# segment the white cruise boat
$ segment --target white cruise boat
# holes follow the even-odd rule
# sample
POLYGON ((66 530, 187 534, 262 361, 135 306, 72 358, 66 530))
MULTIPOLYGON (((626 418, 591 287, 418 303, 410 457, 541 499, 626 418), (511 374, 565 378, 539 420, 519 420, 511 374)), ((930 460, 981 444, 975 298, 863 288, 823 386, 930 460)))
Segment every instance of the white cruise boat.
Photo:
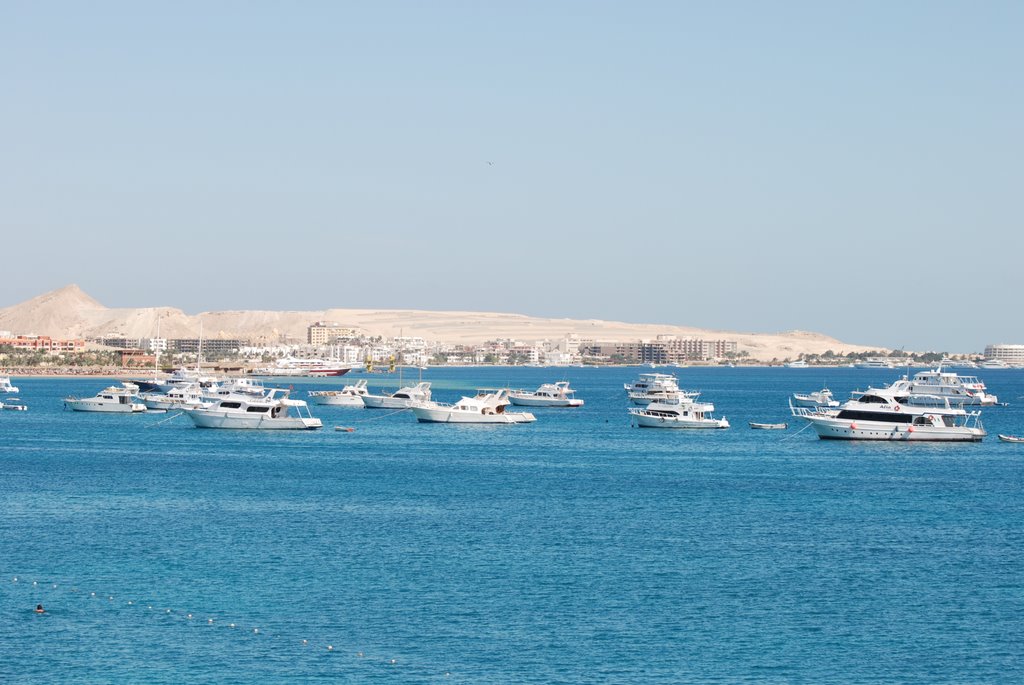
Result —
POLYGON ((16 394, 19 392, 19 388, 12 385, 11 381, 9 376, 0 376, 0 393, 5 393, 16 394))
POLYGON ((322 427, 321 420, 311 416, 306 401, 289 399, 289 391, 274 389, 262 397, 237 395, 220 400, 209 407, 187 408, 183 410, 192 420, 197 427, 204 428, 273 430, 299 430, 318 429, 322 427))
POLYGON ((841 405, 839 409, 814 409, 791 407, 793 415, 808 421, 814 428, 821 439, 920 441, 981 441, 986 433, 980 421, 980 412, 974 411, 969 413, 960 407, 951 407, 947 401, 940 407, 927 407, 904 404, 891 397, 874 394, 864 394, 858 399, 853 399, 841 405))
POLYGON ((123 383, 121 387, 111 386, 101 390, 95 397, 79 398, 71 396, 64 399, 65 406, 75 411, 86 412, 111 413, 137 413, 146 411, 146 405, 139 401, 138 386, 130 383, 123 383))
POLYGON ((362 397, 370 393, 367 388, 367 380, 361 379, 354 384, 345 386, 340 390, 331 390, 313 391, 307 392, 314 404, 320 405, 335 406, 364 407, 362 397))
POLYGON ((838 407, 840 403, 834 399, 832 392, 827 387, 815 392, 802 394, 798 393, 794 393, 792 397, 792 403, 794 406, 811 408, 824 407, 838 407))
POLYGON ((378 409, 401 409, 408 408, 414 404, 427 402, 431 400, 430 382, 420 382, 413 386, 402 387, 394 393, 381 395, 365 394, 360 398, 365 408, 378 409))
POLYGON ((785 366, 788 368, 799 368, 803 369, 810 368, 810 365, 805 361, 801 360, 797 360, 786 364, 785 366))
POLYGON ((352 365, 346 365, 336 361, 320 359, 300 359, 291 357, 279 359, 274 366, 258 368, 252 371, 251 375, 264 376, 309 377, 336 377, 344 375, 352 369, 352 365))
POLYGON ((637 427, 685 429, 722 429, 731 427, 726 418, 715 419, 712 415, 714 408, 713 403, 697 402, 692 398, 682 394, 677 395, 652 402, 645 408, 632 408, 628 410, 637 427))
POLYGON ((239 396, 248 397, 261 397, 267 394, 268 390, 261 380, 252 378, 229 378, 202 388, 203 399, 213 402, 228 398, 239 396))
POLYGON ((657 373, 639 374, 637 380, 630 384, 623 384, 630 401, 635 404, 646 406, 652 402, 674 397, 681 393, 692 400, 699 394, 680 390, 676 376, 657 373))
POLYGON ((1007 369, 1012 367, 1001 359, 985 359, 978 364, 979 368, 990 370, 1007 369))
POLYGON ((173 389, 197 385, 203 388, 208 388, 218 383, 220 379, 215 376, 203 375, 198 370, 192 369, 180 368, 172 371, 169 375, 163 376, 156 375, 147 379, 133 379, 129 381, 140 388, 140 392, 147 393, 165 393, 173 389))
POLYGON ((502 389, 496 392, 481 391, 474 397, 463 397, 456 403, 448 404, 429 401, 417 402, 410 406, 418 421, 428 423, 496 424, 512 424, 533 422, 537 418, 530 412, 506 412, 505 409, 510 403, 507 390, 502 389))
POLYGON ((891 358, 873 357, 854 363, 854 367, 860 369, 889 369, 896 368, 891 358))
POLYGON ((212 402, 205 399, 197 385, 172 388, 165 393, 141 393, 139 397, 148 410, 175 410, 196 407, 211 406, 212 402))
POLYGON ((869 388, 865 391, 855 391, 850 395, 854 400, 868 393, 894 399, 903 404, 918 406, 944 406, 947 399, 952 406, 960 405, 973 406, 992 406, 998 404, 998 398, 994 395, 987 393, 985 384, 973 376, 961 376, 952 372, 944 372, 940 369, 919 372, 909 379, 905 376, 885 388, 869 388))
POLYGON ((509 391, 508 398, 513 405, 539 407, 582 407, 585 401, 574 397, 575 390, 570 389, 568 381, 561 381, 551 384, 543 384, 536 390, 532 392, 521 390, 509 391))

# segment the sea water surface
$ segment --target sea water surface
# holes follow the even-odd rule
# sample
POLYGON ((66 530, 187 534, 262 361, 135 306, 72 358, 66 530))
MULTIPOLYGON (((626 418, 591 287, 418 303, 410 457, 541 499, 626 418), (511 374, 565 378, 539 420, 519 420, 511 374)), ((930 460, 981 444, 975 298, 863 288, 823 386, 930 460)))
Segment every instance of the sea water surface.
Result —
MULTIPOLYGON (((411 414, 313 406, 325 430, 281 433, 195 429, 186 417, 62 412, 61 397, 101 390, 105 380, 15 378, 29 412, 0 412, 0 677, 3 683, 358 682, 586 683, 771 682, 1021 682, 1024 672, 1024 446, 999 442, 995 433, 1024 433, 1024 371, 977 371, 1007 406, 983 410, 989 437, 979 445, 823 442, 788 418, 786 395, 827 385, 842 399, 854 388, 896 380, 897 370, 696 368, 678 370, 682 387, 701 390, 733 424, 724 431, 659 431, 630 427, 623 384, 647 368, 431 368, 436 399, 452 400, 476 387, 528 387, 568 378, 587 404, 581 409, 535 409, 536 424, 492 427, 417 424, 411 414), (747 421, 788 421, 788 431, 751 431, 747 421)), ((342 385, 346 379, 291 379, 297 393, 342 385)), ((372 375, 370 384, 395 386, 395 377, 372 375)))

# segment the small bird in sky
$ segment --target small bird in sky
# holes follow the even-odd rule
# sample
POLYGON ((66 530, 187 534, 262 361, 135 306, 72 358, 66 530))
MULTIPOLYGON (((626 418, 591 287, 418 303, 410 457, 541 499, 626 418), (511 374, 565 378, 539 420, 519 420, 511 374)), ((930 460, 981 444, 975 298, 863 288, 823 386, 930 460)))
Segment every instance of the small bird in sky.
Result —
POLYGON ((494 164, 494 162, 492 161, 488 161, 486 162, 488 166, 493 166, 494 164))

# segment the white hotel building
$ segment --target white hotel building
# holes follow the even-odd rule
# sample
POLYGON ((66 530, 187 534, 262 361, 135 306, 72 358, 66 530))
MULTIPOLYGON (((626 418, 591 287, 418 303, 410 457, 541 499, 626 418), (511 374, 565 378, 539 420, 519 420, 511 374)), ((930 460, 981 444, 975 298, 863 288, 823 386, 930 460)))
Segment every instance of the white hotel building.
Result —
POLYGON ((1024 345, 1018 344, 992 344, 985 347, 984 355, 986 359, 996 359, 1001 360, 1009 364, 1024 364, 1024 345))

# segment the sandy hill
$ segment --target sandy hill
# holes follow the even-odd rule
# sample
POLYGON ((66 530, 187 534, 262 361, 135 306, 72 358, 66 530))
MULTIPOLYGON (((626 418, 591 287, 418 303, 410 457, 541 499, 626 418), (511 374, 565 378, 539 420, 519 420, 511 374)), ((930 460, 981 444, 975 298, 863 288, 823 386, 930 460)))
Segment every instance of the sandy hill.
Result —
POLYGON ((305 340, 307 326, 314 321, 327 320, 358 329, 370 335, 396 336, 400 334, 453 343, 477 343, 496 338, 512 338, 527 341, 547 339, 556 340, 572 334, 588 339, 625 341, 652 338, 662 334, 736 340, 740 349, 759 359, 795 357, 801 353, 821 353, 830 349, 838 353, 866 351, 873 348, 848 344, 818 333, 795 331, 768 334, 719 331, 657 324, 637 324, 611 321, 540 318, 514 314, 446 311, 335 309, 323 311, 238 311, 206 312, 191 316, 176 308, 107 308, 73 284, 0 310, 0 330, 8 330, 16 334, 35 334, 56 337, 99 337, 104 336, 155 337, 159 318, 161 336, 171 338, 198 337, 201 320, 205 337, 231 338, 276 341, 282 334, 305 340))

